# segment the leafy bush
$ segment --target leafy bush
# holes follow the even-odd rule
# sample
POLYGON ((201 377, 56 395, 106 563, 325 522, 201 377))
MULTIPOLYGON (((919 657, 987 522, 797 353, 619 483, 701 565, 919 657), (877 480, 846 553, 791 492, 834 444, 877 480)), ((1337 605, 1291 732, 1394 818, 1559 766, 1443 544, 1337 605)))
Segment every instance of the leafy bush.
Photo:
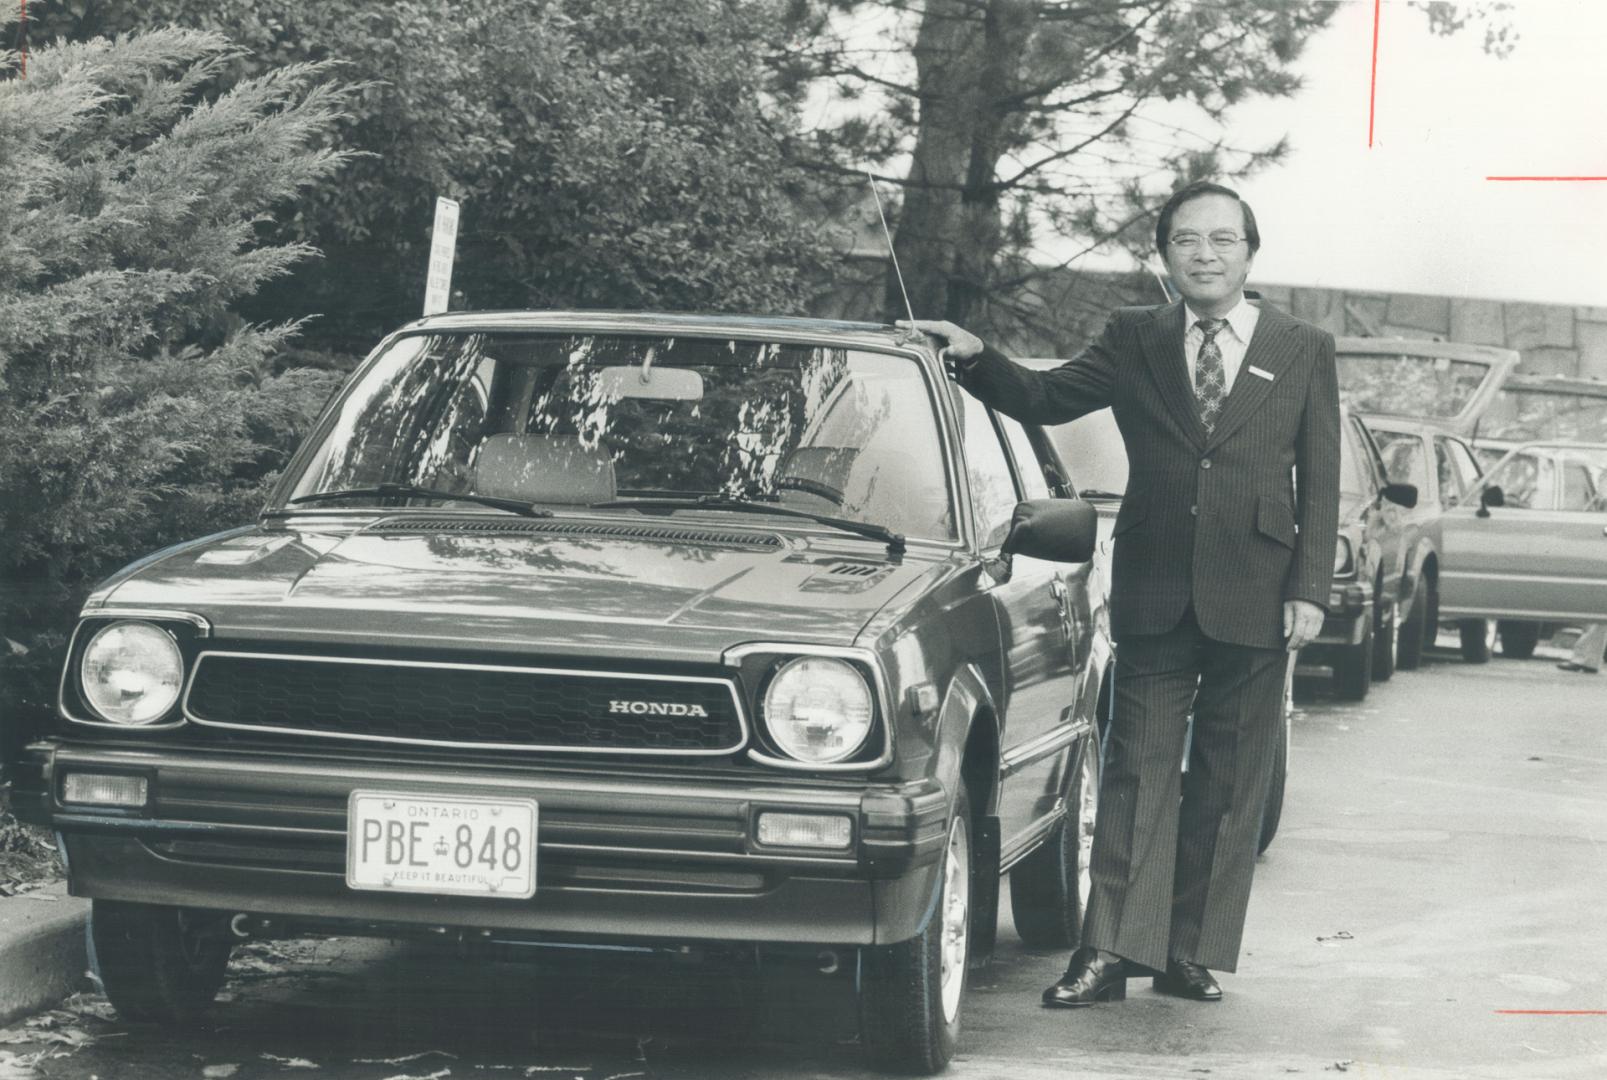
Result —
POLYGON ((16 78, 14 54, 0 68, 0 320, 0 708, 11 727, 51 701, 60 647, 91 584, 136 555, 246 520, 260 504, 263 486, 340 376, 328 370, 275 370, 273 359, 298 328, 293 324, 245 325, 230 310, 242 298, 315 252, 307 244, 262 242, 258 233, 271 210, 336 172, 349 156, 330 148, 331 135, 352 94, 330 84, 327 66, 301 63, 242 80, 210 100, 199 91, 243 55, 216 33, 164 30, 33 50, 26 78, 16 78))

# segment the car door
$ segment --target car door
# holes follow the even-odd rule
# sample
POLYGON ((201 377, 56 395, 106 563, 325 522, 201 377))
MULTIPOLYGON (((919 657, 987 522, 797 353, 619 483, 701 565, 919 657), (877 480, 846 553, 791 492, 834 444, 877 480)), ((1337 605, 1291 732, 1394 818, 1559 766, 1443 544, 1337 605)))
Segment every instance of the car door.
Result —
POLYGON ((1439 609, 1445 617, 1500 617, 1541 621, 1607 621, 1607 511, 1592 499, 1568 499, 1569 469, 1577 465, 1538 448, 1520 448, 1512 452, 1442 517, 1442 560, 1439 609), (1484 491, 1500 487, 1504 505, 1485 506, 1484 491))
MULTIPOLYGON (((1014 554, 1009 576, 985 572, 982 578, 997 611, 1002 651, 1001 756, 1003 778, 998 812, 1004 857, 1032 839, 1037 828, 1053 811, 1068 765, 1077 672, 1073 646, 1080 629, 1069 623, 1070 598, 1059 564, 1014 554)), ((1046 497, 1049 493, 1041 470, 1015 473, 993 414, 976 401, 965 401, 962 423, 967 469, 981 553, 985 560, 997 559, 1016 503, 1021 497, 1046 497)))
POLYGON ((1385 602, 1400 600, 1400 581, 1408 563, 1411 551, 1425 523, 1436 511, 1432 501, 1433 483, 1429 473, 1429 452, 1425 439, 1417 433, 1375 432, 1361 424, 1364 434, 1372 436, 1375 466, 1381 470, 1383 482, 1410 484, 1418 490, 1418 506, 1408 509, 1386 499, 1381 499, 1377 533, 1380 549, 1385 602))

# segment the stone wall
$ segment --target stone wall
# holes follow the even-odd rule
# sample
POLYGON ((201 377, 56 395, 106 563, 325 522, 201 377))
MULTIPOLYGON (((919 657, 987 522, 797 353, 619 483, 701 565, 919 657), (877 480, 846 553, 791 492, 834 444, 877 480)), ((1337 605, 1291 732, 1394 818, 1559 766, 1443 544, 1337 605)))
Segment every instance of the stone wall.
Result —
POLYGON ((1585 307, 1457 298, 1416 294, 1371 292, 1258 284, 1250 285, 1275 305, 1337 334, 1418 338, 1504 346, 1521 352, 1519 372, 1607 378, 1607 307, 1585 307))
MULTIPOLYGON (((1248 286, 1276 305, 1337 335, 1391 336, 1505 346, 1521 353, 1519 372, 1607 378, 1607 307, 1586 307, 1266 284, 1251 281, 1248 286)), ((970 326, 1015 356, 1070 356, 1097 333, 1110 309, 1126 304, 1151 304, 1159 301, 1159 287, 1149 274, 1061 270, 1046 273, 1002 303, 990 306, 970 326)), ((863 255, 843 263, 823 286, 812 313, 827 317, 883 320, 885 257, 867 244, 863 255)))

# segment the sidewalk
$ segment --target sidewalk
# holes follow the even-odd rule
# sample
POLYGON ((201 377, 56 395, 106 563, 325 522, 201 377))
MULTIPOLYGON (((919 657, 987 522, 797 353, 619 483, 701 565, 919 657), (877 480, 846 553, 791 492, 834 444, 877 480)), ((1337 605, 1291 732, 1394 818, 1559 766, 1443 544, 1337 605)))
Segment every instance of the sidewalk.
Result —
POLYGON ((28 893, 0 899, 0 1026, 55 1002, 81 986, 87 965, 83 932, 89 905, 88 901, 68 896, 65 882, 58 882, 28 893))

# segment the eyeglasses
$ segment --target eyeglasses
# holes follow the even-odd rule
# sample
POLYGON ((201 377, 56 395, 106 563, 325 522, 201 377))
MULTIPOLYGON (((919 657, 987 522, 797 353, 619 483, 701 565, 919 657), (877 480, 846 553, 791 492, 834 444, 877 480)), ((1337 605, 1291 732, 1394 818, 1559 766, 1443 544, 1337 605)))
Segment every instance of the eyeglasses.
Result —
POLYGON ((1226 252, 1247 239, 1231 231, 1220 230, 1211 232, 1206 238, 1195 232, 1184 232, 1173 235, 1170 239, 1170 244, 1180 252, 1191 253, 1199 250, 1202 241, 1208 240, 1214 251, 1226 252))

